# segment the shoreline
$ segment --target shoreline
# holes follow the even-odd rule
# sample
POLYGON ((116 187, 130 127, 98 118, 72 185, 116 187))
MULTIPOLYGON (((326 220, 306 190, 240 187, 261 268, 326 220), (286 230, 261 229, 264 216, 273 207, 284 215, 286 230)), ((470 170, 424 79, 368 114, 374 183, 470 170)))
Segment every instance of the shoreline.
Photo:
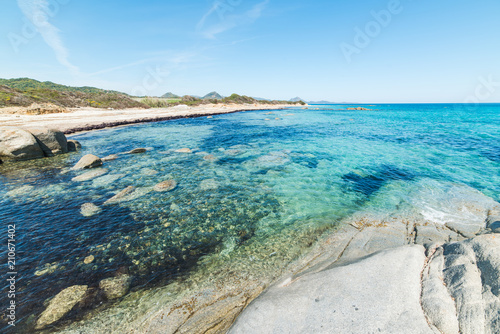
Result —
POLYGON ((93 108, 74 108, 68 113, 59 113, 39 115, 29 115, 10 113, 4 113, 0 108, 0 126, 11 126, 23 128, 36 127, 45 127, 59 130, 66 135, 121 126, 186 118, 195 118, 249 111, 268 110, 283 110, 289 108, 299 106, 297 105, 246 105, 242 104, 228 105, 218 105, 212 104, 197 107, 179 106, 168 108, 134 109, 127 109, 113 110, 93 108))

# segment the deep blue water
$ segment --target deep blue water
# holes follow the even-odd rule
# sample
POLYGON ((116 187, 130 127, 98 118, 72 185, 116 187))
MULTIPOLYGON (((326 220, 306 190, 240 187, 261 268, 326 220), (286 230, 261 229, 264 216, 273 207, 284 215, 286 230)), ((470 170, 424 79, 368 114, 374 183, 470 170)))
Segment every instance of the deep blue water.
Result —
MULTIPOLYGON (((354 213, 370 207, 389 214, 403 205, 411 206, 427 217, 444 208, 446 201, 432 202, 436 194, 446 193, 454 185, 500 200, 500 105, 482 105, 472 110, 462 105, 398 105, 366 106, 370 111, 348 111, 344 105, 320 105, 276 111, 259 111, 136 125, 92 132, 73 136, 83 144, 82 152, 47 159, 0 166, 0 220, 4 229, 9 222, 17 226, 18 314, 22 326, 30 326, 44 308, 43 302, 67 287, 77 284, 97 286, 100 280, 123 272, 133 276, 133 291, 165 285, 195 273, 201 262, 210 257, 229 258, 247 252, 249 256, 268 246, 271 239, 279 240, 288 252, 279 253, 280 245, 275 243, 277 271, 309 247, 315 236, 329 230, 354 213), (102 157, 127 151, 138 147, 148 147, 146 154, 120 155, 119 159, 105 163, 106 175, 82 183, 71 179, 83 173, 69 170, 84 154, 92 153, 102 157), (135 191, 121 202, 109 205, 103 203, 127 186, 135 186, 135 191), (179 186, 171 192, 155 192, 152 187, 167 179, 175 179, 179 186), (103 211, 91 217, 83 217, 80 207, 85 203, 94 203, 103 211), (96 258, 87 265, 82 260, 90 254, 96 258), (190 148, 194 153, 176 153, 179 148, 190 148), (39 275, 43 270, 51 267, 50 272, 39 275)), ((4 293, 0 299, 3 306, 7 301, 4 293)), ((251 265, 248 270, 262 270, 251 265)), ((67 321, 79 316, 74 314, 68 317, 67 321)), ((4 246, 1 259, 6 259, 4 246)))

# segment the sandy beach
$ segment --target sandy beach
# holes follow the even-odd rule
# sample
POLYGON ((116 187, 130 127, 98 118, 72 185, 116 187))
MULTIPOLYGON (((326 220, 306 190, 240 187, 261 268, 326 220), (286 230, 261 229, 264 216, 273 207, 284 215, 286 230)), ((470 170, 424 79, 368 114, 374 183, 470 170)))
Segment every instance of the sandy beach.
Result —
POLYGON ((200 117, 246 111, 276 109, 283 109, 291 107, 293 105, 268 105, 246 104, 211 104, 194 107, 189 107, 184 105, 168 108, 140 109, 131 109, 113 110, 93 108, 73 108, 67 113, 61 113, 38 115, 27 115, 7 112, 7 109, 0 109, 0 126, 12 126, 29 128, 30 127, 39 126, 51 128, 59 130, 67 134, 124 125, 168 120, 171 119, 200 117))

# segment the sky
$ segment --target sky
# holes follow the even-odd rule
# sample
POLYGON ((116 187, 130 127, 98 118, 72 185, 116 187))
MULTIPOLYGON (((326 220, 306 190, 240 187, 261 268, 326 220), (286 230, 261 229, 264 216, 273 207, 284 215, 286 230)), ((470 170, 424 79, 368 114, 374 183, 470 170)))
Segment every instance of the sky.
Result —
POLYGON ((26 77, 74 86, 90 86, 121 91, 134 95, 158 96, 169 92, 202 96, 214 90, 225 96, 235 93, 256 97, 279 99, 301 98, 308 101, 326 100, 337 102, 381 103, 500 102, 500 0, 308 0, 201 0, 181 1, 159 0, 140 1, 52 0, 2 0, 0 15, 0 78, 26 77))

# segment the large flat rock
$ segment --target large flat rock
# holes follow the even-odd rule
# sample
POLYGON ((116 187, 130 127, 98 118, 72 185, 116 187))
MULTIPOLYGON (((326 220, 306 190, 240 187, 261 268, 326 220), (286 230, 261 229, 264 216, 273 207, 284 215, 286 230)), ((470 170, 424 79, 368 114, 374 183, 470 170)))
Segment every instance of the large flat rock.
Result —
POLYGON ((428 325, 420 304, 421 286, 421 276, 426 257, 422 246, 412 245, 382 251, 357 262, 312 274, 303 276, 287 285, 275 285, 249 305, 232 327, 229 333, 377 333, 436 333, 428 325))

